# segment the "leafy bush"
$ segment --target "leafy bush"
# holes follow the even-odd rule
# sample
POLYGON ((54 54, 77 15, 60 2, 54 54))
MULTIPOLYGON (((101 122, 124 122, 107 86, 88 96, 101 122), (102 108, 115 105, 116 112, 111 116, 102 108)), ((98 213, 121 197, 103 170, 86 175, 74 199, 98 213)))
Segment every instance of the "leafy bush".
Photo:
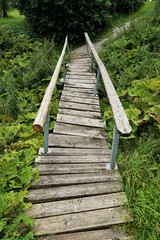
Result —
POLYGON ((69 37, 70 41, 74 39, 78 40, 82 37, 84 32, 86 31, 90 34, 94 34, 100 31, 104 26, 108 25, 110 20, 110 16, 108 11, 109 7, 109 1, 103 0, 94 0, 96 1, 88 0, 75 1, 71 0, 70 1, 66 0, 41 0, 43 1, 35 0, 28 0, 24 2, 23 0, 17 0, 17 7, 26 17, 27 21, 33 32, 36 32, 44 36, 52 36, 54 35, 59 38, 63 40, 66 35, 70 36, 69 37))

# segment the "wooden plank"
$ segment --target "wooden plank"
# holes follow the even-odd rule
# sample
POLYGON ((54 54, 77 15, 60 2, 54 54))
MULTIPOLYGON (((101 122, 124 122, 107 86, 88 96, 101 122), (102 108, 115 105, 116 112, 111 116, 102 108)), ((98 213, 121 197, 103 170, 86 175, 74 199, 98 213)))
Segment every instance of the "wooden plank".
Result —
POLYGON ((96 80, 96 76, 94 75, 90 75, 92 76, 84 75, 83 73, 83 76, 80 76, 73 73, 69 73, 69 75, 67 72, 66 79, 71 79, 82 80, 80 79, 87 80, 91 80, 95 81, 96 80))
POLYGON ((118 131, 123 135, 127 134, 127 135, 131 133, 132 130, 127 117, 123 108, 121 102, 115 89, 107 71, 103 63, 99 57, 87 33, 85 33, 85 36, 90 48, 97 63, 99 67, 100 71, 103 81, 106 92, 107 93, 110 104, 111 105, 114 118, 118 131))
POLYGON ((102 121, 101 119, 94 119, 85 117, 75 116, 68 115, 62 114, 58 114, 57 117, 57 122, 66 123, 72 124, 75 125, 88 126, 92 127, 96 127, 103 128, 105 125, 102 121))
POLYGON ((74 88, 71 86, 65 86, 64 84, 64 89, 62 90, 67 91, 73 91, 71 92, 75 91, 73 92, 84 93, 93 94, 93 89, 88 89, 78 88, 74 88))
POLYGON ((37 236, 45 234, 50 234, 63 233, 68 232, 85 230, 99 228, 106 227, 110 227, 108 226, 113 225, 125 223, 130 220, 129 214, 128 214, 127 210, 124 209, 120 207, 116 207, 118 208, 113 208, 96 210, 92 211, 79 213, 63 215, 61 216, 56 216, 45 218, 36 219, 35 224, 35 236, 37 236))
POLYGON ((71 94, 71 96, 66 96, 62 94, 61 99, 62 101, 71 102, 81 103, 85 104, 83 103, 87 104, 96 105, 100 106, 99 100, 97 99, 92 99, 82 98, 74 96, 74 98, 71 94))
MULTIPOLYGON (((58 147, 57 149, 57 147, 51 148, 50 146, 50 151, 51 152, 47 153, 47 157, 48 155, 57 156, 63 156, 66 155, 64 156, 80 155, 78 156, 84 155, 88 155, 92 154, 99 155, 110 154, 110 150, 109 150, 106 148, 101 149, 101 151, 97 151, 97 149, 91 149, 87 148, 87 145, 86 148, 71 148, 67 149, 69 148, 58 147)), ((43 155, 43 153, 39 154, 42 155, 43 155)))
POLYGON ((102 195, 98 196, 82 198, 73 199, 54 202, 45 203, 41 204, 35 204, 31 207, 27 213, 28 216, 31 217, 37 218, 48 217, 53 216, 66 214, 75 213, 86 211, 90 211, 92 210, 108 208, 120 206, 126 202, 127 202, 125 194, 122 192, 123 193, 118 193, 102 195))
POLYGON ((65 76, 70 77, 70 75, 76 75, 81 76, 85 76, 94 77, 92 76, 96 77, 96 74, 92 72, 84 73, 76 73, 72 72, 74 73, 68 72, 67 71, 67 75, 65 76))
POLYGON ((92 105, 79 103, 68 102, 64 101, 61 100, 59 104, 59 107, 63 109, 65 108, 66 109, 73 109, 77 110, 90 111, 100 112, 100 107, 96 105, 92 105))
POLYGON ((39 170, 41 175, 47 175, 54 174, 52 175, 63 174, 73 174, 90 173, 97 173, 107 171, 106 168, 106 164, 102 163, 92 163, 88 164, 44 164, 44 165, 42 164, 35 166, 34 169, 38 169, 39 170))
POLYGON ((64 163, 96 163, 98 162, 103 163, 108 163, 110 160, 110 154, 108 155, 89 155, 73 156, 47 156, 39 156, 35 159, 35 163, 42 164, 48 164, 59 163, 57 164, 64 163))
POLYGON ((71 87, 70 90, 69 88, 67 92, 65 89, 64 89, 62 93, 62 96, 70 96, 74 97, 74 96, 82 98, 93 99, 97 99, 98 100, 100 99, 96 96, 94 96, 92 92, 89 93, 85 92, 83 93, 79 92, 75 92, 71 87))
POLYGON ((53 147, 57 147, 80 148, 88 148, 100 149, 105 148, 107 147, 107 143, 105 139, 100 139, 87 137, 73 136, 68 136, 63 134, 59 134, 53 133, 54 134, 49 134, 49 146, 53 147))
POLYGON ((71 86, 75 88, 83 88, 90 89, 94 89, 95 84, 91 84, 81 83, 72 83, 74 82, 70 83, 66 81, 65 84, 65 86, 71 86))
POLYGON ((38 240, 117 240, 131 240, 131 238, 130 237, 126 237, 125 234, 124 229, 118 228, 114 228, 112 229, 104 229, 100 230, 100 229, 89 231, 80 232, 74 233, 68 233, 49 236, 42 236, 39 238, 37 237, 38 240))
POLYGON ((61 67, 63 61, 67 46, 68 42, 68 37, 66 37, 65 40, 64 46, 56 66, 55 70, 53 74, 50 82, 46 90, 42 101, 35 119, 33 125, 33 129, 37 131, 43 131, 43 128, 45 124, 47 115, 49 110, 53 93, 54 90, 56 85, 61 67))
MULTIPOLYGON (((73 174, 69 174, 51 175, 42 175, 39 182, 35 182, 33 181, 31 188, 43 188, 57 186, 73 185, 85 183, 94 183, 103 182, 118 181, 120 177, 120 175, 118 171, 110 172, 112 171, 106 172, 108 171, 104 171, 102 172, 97 173, 93 173, 73 174)), ((45 165, 48 166, 49 164, 45 165)), ((41 166, 40 164, 39 166, 41 166)), ((43 164, 42 166, 44 166, 43 164)))
POLYGON ((74 116, 78 116, 90 118, 101 119, 102 117, 100 112, 83 111, 81 111, 83 110, 79 111, 71 109, 59 109, 59 113, 62 114, 74 116))
POLYGON ((35 189, 29 190, 29 200, 33 203, 40 203, 58 200, 68 199, 82 197, 92 196, 96 195, 100 195, 110 193, 114 193, 123 191, 123 187, 121 182, 119 181, 114 181, 112 182, 96 183, 73 185, 58 187, 47 188, 39 189, 35 189))
POLYGON ((70 125, 72 124, 58 123, 56 122, 55 126, 54 127, 54 132, 57 133, 62 133, 67 135, 82 136, 87 136, 99 138, 105 138, 106 136, 105 130, 100 128, 90 127, 86 126, 70 125))
POLYGON ((92 79, 84 79, 80 78, 80 79, 73 78, 71 79, 67 78, 65 81, 66 83, 73 84, 79 83, 86 84, 95 84, 95 78, 94 80, 92 79))

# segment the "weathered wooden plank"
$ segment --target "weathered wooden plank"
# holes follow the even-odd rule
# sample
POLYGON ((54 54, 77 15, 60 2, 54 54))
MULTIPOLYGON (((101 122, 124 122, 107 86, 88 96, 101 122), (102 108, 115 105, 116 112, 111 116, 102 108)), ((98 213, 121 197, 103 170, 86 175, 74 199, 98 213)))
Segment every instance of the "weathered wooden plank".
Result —
POLYGON ((80 103, 76 103, 63 101, 61 99, 59 106, 60 108, 71 109, 80 110, 87 111, 91 111, 100 112, 100 110, 99 106, 95 105, 84 104, 80 103))
POLYGON ((81 198, 52 202, 40 204, 35 204, 31 207, 27 213, 28 216, 31 217, 37 218, 48 217, 53 216, 66 214, 75 213, 100 209, 115 207, 120 206, 126 202, 127 202, 125 194, 123 192, 119 193, 109 194, 91 197, 81 198))
POLYGON ((62 101, 71 102, 81 103, 85 104, 98 105, 100 108, 100 104, 98 99, 92 99, 82 98, 74 96, 75 97, 71 96, 66 96, 62 94, 61 99, 62 101))
POLYGON ((37 237, 38 240, 131 240, 131 238, 125 236, 125 232, 124 229, 118 228, 115 228, 111 229, 104 229, 100 230, 100 229, 89 231, 80 232, 76 233, 68 233, 49 236, 45 236, 37 237))
POLYGON ((106 140, 104 139, 91 138, 87 137, 73 136, 68 136, 63 134, 59 134, 53 133, 54 134, 49 134, 49 146, 53 147, 60 147, 83 148, 90 148, 99 149, 106 148, 107 144, 106 140))
POLYGON ((88 136, 96 138, 105 138, 106 134, 104 129, 92 127, 84 126, 73 125, 69 124, 61 123, 56 122, 55 126, 54 127, 54 132, 57 133, 62 133, 67 135, 84 136, 88 136))
POLYGON ((71 74, 71 72, 67 72, 67 75, 65 76, 70 77, 70 75, 75 75, 82 76, 86 76, 93 77, 94 76, 95 78, 96 74, 92 72, 82 73, 76 73, 72 72, 71 74))
POLYGON ((128 214, 127 210, 124 209, 120 207, 116 207, 118 208, 113 208, 96 210, 92 211, 79 213, 63 215, 64 216, 56 216, 45 218, 36 219, 35 224, 35 236, 43 235, 44 234, 50 234, 61 233, 84 230, 106 227, 112 225, 124 223, 130 220, 129 214, 128 214))
POLYGON ((91 79, 78 79, 74 78, 70 79, 69 78, 65 80, 66 83, 73 84, 79 83, 86 84, 95 84, 95 80, 91 79))
POLYGON ((100 173, 105 171, 106 173, 106 164, 102 163, 91 163, 89 164, 43 164, 45 165, 41 164, 34 167, 34 168, 39 170, 41 175, 47 175, 54 174, 52 175, 63 174, 73 174, 90 173, 100 173))
MULTIPOLYGON (((65 156, 69 155, 68 156, 76 155, 74 156, 79 155, 86 155, 91 154, 100 155, 109 154, 110 152, 111 151, 106 148, 106 149, 104 148, 100 150, 102 151, 97 151, 97 149, 91 149, 87 148, 87 145, 86 148, 71 148, 67 149, 69 148, 57 147, 59 148, 55 147, 54 148, 50 147, 50 152, 46 154, 48 155, 52 155, 57 156, 57 155, 61 156, 65 155, 65 156)), ((43 155, 43 153, 40 154, 43 155)))
MULTIPOLYGON (((110 154, 106 155, 106 154, 104 155, 90 155, 72 156, 44 156, 39 156, 35 159, 35 163, 42 164, 48 164, 59 163, 57 164, 64 163, 96 163, 98 162, 103 163, 101 162, 106 163, 110 161, 110 154)), ((83 152, 82 153, 83 155, 83 152)))
MULTIPOLYGON (((57 186, 72 185, 88 183, 108 182, 113 181, 118 181, 120 177, 120 173, 117 171, 112 172, 110 171, 102 171, 104 172, 92 173, 74 174, 70 174, 48 175, 41 175, 40 180, 39 182, 35 182, 33 181, 31 188, 43 188, 57 186)), ((52 167, 53 165, 48 164, 44 165, 47 166, 52 167)), ((37 166, 41 166, 41 163, 40 165, 37 166)), ((76 168, 79 168, 79 164, 78 167, 76 168)))
POLYGON ((89 196, 100 195, 110 193, 114 193, 123 191, 123 187, 121 182, 119 181, 112 181, 114 182, 94 183, 87 184, 73 185, 65 186, 48 188, 38 189, 33 189, 29 190, 29 200, 33 203, 40 203, 52 201, 56 200, 60 200, 72 198, 86 197, 89 196))
POLYGON ((90 89, 94 89, 95 84, 93 82, 93 84, 79 83, 67 82, 66 80, 65 85, 66 86, 71 86, 75 88, 83 88, 90 89))
POLYGON ((78 88, 74 88, 71 86, 65 86, 64 84, 64 88, 63 91, 69 91, 74 92, 72 91, 76 92, 81 93, 93 94, 94 90, 93 92, 93 89, 88 89, 78 88))
POLYGON ((99 112, 83 111, 79 111, 71 109, 59 109, 59 113, 62 114, 76 116, 78 116, 90 118, 101 119, 102 117, 101 118, 101 113, 99 112))
POLYGON ((92 92, 86 92, 80 93, 82 92, 75 92, 71 87, 69 90, 69 87, 67 92, 65 89, 64 89, 62 93, 63 96, 71 96, 71 94, 74 98, 74 96, 84 98, 91 99, 95 99, 99 100, 100 99, 96 96, 94 96, 92 92))
POLYGON ((66 81, 68 79, 75 79, 80 81, 81 79, 84 80, 91 80, 95 81, 96 80, 96 76, 95 75, 87 76, 89 75, 84 75, 84 74, 81 76, 77 75, 73 73, 68 73, 70 74, 67 73, 66 77, 66 81))
POLYGON ((66 123, 67 123, 75 125, 87 126, 103 128, 105 125, 102 121, 101 119, 94 119, 85 117, 75 116, 68 115, 62 114, 58 114, 57 117, 57 122, 66 123))
POLYGON ((111 105, 113 114, 117 129, 122 135, 129 134, 130 134, 132 130, 127 117, 123 108, 121 102, 115 89, 111 80, 105 67, 103 63, 99 57, 87 33, 85 33, 85 36, 90 48, 97 63, 99 67, 100 71, 103 81, 106 92, 107 93, 110 104, 111 105))

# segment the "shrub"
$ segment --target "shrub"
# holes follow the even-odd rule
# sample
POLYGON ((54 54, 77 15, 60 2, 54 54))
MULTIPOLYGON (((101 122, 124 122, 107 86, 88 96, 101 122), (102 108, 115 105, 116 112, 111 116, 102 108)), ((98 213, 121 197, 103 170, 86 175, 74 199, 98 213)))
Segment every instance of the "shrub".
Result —
POLYGON ((70 40, 78 40, 82 37, 84 32, 86 31, 90 34, 94 34, 99 31, 105 26, 109 23, 110 16, 108 12, 109 6, 109 1, 103 0, 83 0, 79 1, 71 0, 70 1, 66 0, 40 0, 42 1, 36 0, 28 0, 24 2, 23 0, 17 0, 17 7, 25 16, 30 27, 32 31, 44 36, 52 36, 54 35, 59 38, 64 39, 65 36, 68 35, 70 40))

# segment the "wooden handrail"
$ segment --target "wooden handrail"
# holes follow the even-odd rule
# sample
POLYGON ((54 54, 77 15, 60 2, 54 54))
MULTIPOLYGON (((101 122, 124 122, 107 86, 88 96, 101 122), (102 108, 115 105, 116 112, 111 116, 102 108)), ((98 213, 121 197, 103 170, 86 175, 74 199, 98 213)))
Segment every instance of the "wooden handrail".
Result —
POLYGON ((88 35, 88 33, 84 33, 85 35, 86 41, 91 50, 91 51, 98 66, 102 77, 106 92, 108 96, 109 101, 111 106, 114 118, 115 123, 118 131, 121 135, 128 135, 130 134, 132 130, 127 117, 123 108, 120 100, 115 89, 107 71, 97 52, 88 35))
POLYGON ((45 123, 47 115, 49 111, 50 106, 53 92, 55 88, 56 84, 60 71, 61 66, 63 61, 67 46, 68 42, 68 37, 66 37, 65 40, 64 46, 60 56, 54 72, 52 76, 51 80, 47 88, 44 96, 37 114, 33 124, 33 129, 39 132, 43 130, 45 123))

